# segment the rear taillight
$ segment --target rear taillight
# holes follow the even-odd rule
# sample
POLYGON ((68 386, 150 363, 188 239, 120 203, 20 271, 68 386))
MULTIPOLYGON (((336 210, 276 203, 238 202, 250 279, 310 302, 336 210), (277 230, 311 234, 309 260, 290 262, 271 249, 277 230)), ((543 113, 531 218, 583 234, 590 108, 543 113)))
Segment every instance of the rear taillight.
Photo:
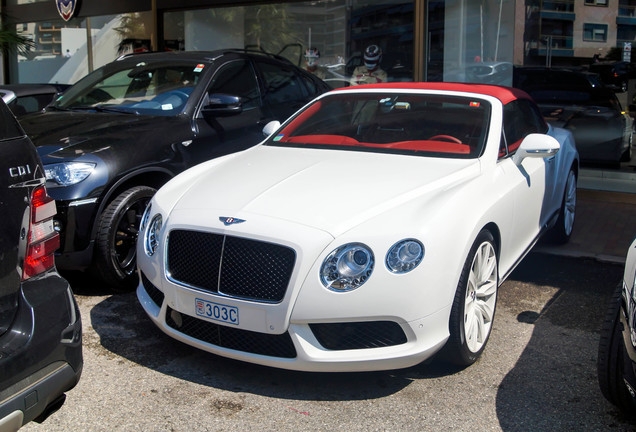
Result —
POLYGON ((39 186, 33 192, 31 198, 31 211, 26 253, 22 277, 22 281, 44 272, 54 267, 54 252, 59 248, 60 242, 59 235, 54 229, 53 217, 56 213, 55 201, 47 195, 45 186, 39 186))

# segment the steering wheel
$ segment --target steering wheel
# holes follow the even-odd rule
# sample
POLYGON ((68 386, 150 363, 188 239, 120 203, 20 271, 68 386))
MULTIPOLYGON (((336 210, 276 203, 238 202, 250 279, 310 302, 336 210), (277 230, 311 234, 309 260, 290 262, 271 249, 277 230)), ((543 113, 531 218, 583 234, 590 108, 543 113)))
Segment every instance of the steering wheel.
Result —
POLYGON ((463 144, 461 140, 455 137, 448 135, 436 135, 429 138, 427 139, 432 140, 438 140, 447 141, 459 144, 463 144))

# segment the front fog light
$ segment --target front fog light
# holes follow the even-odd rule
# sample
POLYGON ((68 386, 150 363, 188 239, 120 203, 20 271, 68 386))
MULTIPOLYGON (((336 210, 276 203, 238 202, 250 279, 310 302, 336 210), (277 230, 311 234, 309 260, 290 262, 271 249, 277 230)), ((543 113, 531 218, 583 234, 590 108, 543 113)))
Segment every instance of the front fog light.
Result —
POLYGON ((145 233, 144 240, 144 247, 145 253, 149 256, 153 256, 157 248, 159 241, 160 233, 162 226, 162 218, 161 214, 156 214, 151 220, 145 233))
POLYGON ((337 292, 349 291, 357 288, 364 284, 373 271, 374 265, 374 257, 372 251, 365 245, 358 243, 352 243, 340 247, 331 252, 326 258, 321 266, 320 275, 321 281, 325 287, 337 292))
POLYGON ((424 247, 419 241, 412 239, 406 239, 395 244, 389 251, 386 258, 386 264, 390 271, 394 273, 405 273, 414 269, 421 261, 424 255, 424 247))

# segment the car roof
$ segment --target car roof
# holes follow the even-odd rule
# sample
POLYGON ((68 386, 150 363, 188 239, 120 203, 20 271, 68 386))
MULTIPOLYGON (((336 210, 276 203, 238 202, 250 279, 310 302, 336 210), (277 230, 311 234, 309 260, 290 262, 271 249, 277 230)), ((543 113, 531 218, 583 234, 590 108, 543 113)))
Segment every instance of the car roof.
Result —
POLYGON ((63 91, 70 86, 69 85, 55 84, 48 84, 44 83, 42 84, 14 84, 0 85, 0 91, 4 90, 12 92, 18 97, 40 94, 47 93, 55 93, 63 91))
POLYGON ((431 90, 444 91, 463 92, 480 94, 493 97, 499 100, 505 105, 514 100, 521 99, 532 99, 527 93, 519 89, 509 87, 480 84, 454 83, 442 82, 396 82, 394 83, 370 84, 343 88, 342 90, 363 90, 368 89, 399 90, 431 90))
POLYGON ((163 61, 170 61, 174 60, 183 61, 211 62, 220 57, 231 54, 242 55, 253 57, 256 56, 269 58, 291 64, 289 60, 281 56, 260 50, 232 48, 209 51, 180 51, 158 52, 133 53, 120 56, 115 62, 120 61, 133 61, 140 60, 163 61))

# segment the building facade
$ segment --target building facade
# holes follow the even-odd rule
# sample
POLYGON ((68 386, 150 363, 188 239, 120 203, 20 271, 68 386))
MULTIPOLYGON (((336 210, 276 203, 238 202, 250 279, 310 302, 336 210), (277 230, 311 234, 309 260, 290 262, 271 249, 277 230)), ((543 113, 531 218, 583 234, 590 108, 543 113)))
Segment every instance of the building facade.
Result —
POLYGON ((4 56, 4 82, 39 82, 74 83, 89 72, 125 53, 155 50, 210 50, 222 48, 260 49, 279 54, 302 66, 306 49, 314 47, 320 51, 319 66, 334 87, 348 80, 355 67, 362 65, 364 49, 370 45, 377 45, 383 50, 382 64, 390 81, 474 81, 476 77, 500 84, 511 84, 512 65, 543 65, 578 66, 605 59, 619 60, 631 52, 631 44, 636 38, 636 0, 354 0, 268 1, 168 0, 82 0, 2 0, 5 23, 33 40, 33 48, 25 52, 7 52, 4 56))

